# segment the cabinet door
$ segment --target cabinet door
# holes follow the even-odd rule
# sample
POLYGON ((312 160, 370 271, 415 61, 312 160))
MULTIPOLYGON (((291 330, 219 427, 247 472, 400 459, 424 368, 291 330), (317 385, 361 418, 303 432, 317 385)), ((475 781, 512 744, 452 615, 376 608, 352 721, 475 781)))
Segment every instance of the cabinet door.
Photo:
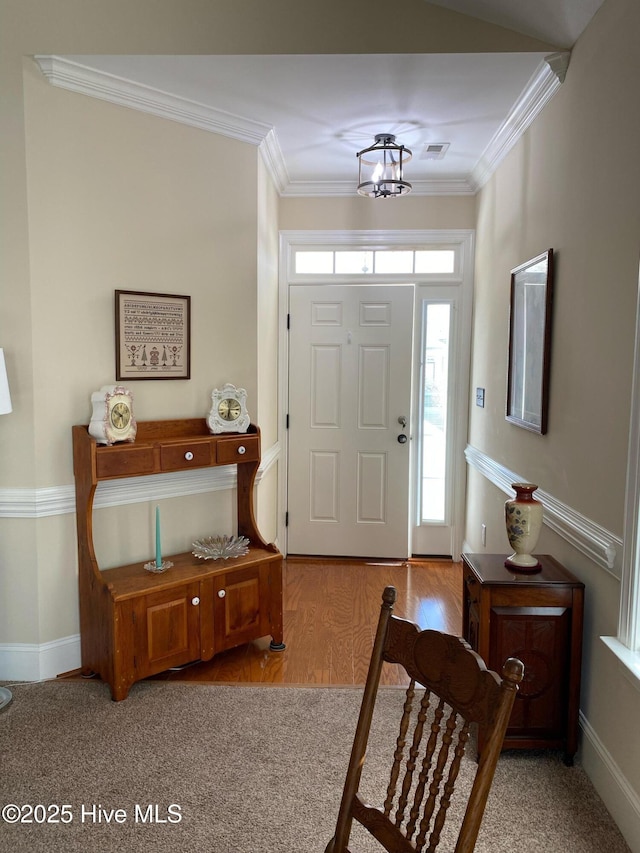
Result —
POLYGON ((231 570, 214 578, 214 639, 216 652, 249 642, 270 632, 269 615, 269 599, 268 566, 264 564, 235 571, 231 570))
POLYGON ((200 584, 195 582, 176 588, 142 596, 130 602, 133 640, 133 661, 137 679, 196 660, 200 657, 200 584))
POLYGON ((566 707, 569 676, 567 661, 571 611, 563 607, 523 608, 493 607, 491 613, 491 650, 489 666, 499 672, 505 660, 510 656, 518 657, 524 663, 525 675, 515 701, 507 735, 514 734, 546 738, 563 738, 566 728, 566 707))

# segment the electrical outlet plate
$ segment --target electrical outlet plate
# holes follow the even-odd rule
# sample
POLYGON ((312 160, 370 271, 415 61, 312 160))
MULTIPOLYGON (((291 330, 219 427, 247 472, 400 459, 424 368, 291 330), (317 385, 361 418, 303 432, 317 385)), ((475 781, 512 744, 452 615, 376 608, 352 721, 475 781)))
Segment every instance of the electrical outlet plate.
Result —
POLYGON ((476 406, 484 408, 485 396, 485 389, 477 387, 476 390, 476 406))

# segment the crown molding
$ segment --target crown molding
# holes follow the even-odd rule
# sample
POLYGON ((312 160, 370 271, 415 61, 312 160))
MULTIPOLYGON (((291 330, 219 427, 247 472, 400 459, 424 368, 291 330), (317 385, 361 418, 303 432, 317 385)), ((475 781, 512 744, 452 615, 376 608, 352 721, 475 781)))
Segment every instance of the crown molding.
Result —
POLYGON ((286 164, 277 137, 275 130, 271 129, 264 138, 260 144, 258 149, 266 168, 274 183, 279 195, 283 195, 285 189, 290 182, 286 164))
MULTIPOLYGON (((35 55, 34 59, 46 79, 54 86, 143 112, 257 146, 280 197, 355 197, 355 183, 350 181, 320 181, 298 182, 290 180, 280 145, 273 127, 114 75, 100 71, 56 55, 35 55)), ((489 179, 499 164, 534 120, 564 80, 570 57, 568 50, 546 56, 469 175, 460 179, 446 178, 412 182, 412 194, 418 196, 449 196, 474 195, 489 179)))
POLYGON ((570 51, 563 51, 547 56, 541 63, 502 124, 489 143, 471 173, 470 181, 475 193, 487 182, 503 159, 515 145, 564 81, 569 63, 570 51))
MULTIPOLYGON (((356 197, 356 185, 355 181, 341 181, 290 182, 280 189, 281 197, 356 197)), ((470 182, 466 179, 445 179, 440 180, 436 179, 424 181, 411 181, 412 188, 411 195, 420 196, 429 196, 474 195, 476 191, 470 182)))
POLYGON ((272 130, 271 126, 245 118, 114 75, 100 71, 55 55, 35 55, 34 59, 43 74, 52 85, 157 116, 259 146, 272 130))

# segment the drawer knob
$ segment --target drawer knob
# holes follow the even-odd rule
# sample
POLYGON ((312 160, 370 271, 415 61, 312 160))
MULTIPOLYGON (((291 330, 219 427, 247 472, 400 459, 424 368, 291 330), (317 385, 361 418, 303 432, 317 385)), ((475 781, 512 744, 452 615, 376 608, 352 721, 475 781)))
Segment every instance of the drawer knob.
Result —
POLYGON ((200 599, 198 596, 194 596, 196 597, 192 598, 192 605, 196 606, 200 603, 200 599))
POLYGON ((194 456, 193 452, 189 451, 187 451, 184 456, 185 460, 190 461, 192 461, 194 457, 194 456))
POLYGON ((242 445, 240 446, 239 446, 237 450, 238 454, 243 455, 246 453, 246 447, 242 445))
POLYGON ((218 591, 218 597, 220 598, 224 598, 226 595, 226 591, 223 589, 222 589, 218 591))

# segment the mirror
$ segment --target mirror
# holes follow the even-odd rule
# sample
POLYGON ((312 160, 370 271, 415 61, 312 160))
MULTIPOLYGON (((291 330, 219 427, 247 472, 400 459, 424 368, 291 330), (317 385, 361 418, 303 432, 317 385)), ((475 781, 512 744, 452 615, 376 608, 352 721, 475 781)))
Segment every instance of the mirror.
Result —
POLYGON ((508 379, 506 418, 509 422, 544 435, 547 430, 550 364, 552 287, 553 281, 553 248, 544 253, 511 270, 511 292, 508 379))

